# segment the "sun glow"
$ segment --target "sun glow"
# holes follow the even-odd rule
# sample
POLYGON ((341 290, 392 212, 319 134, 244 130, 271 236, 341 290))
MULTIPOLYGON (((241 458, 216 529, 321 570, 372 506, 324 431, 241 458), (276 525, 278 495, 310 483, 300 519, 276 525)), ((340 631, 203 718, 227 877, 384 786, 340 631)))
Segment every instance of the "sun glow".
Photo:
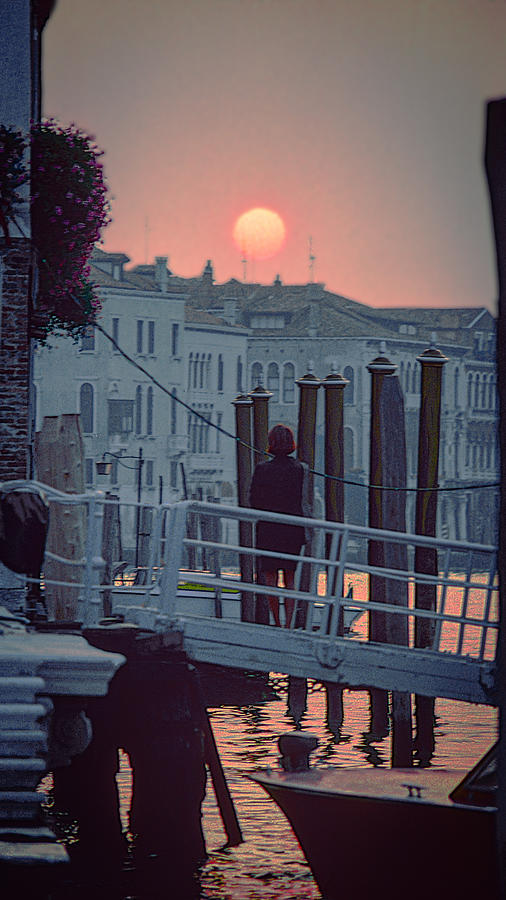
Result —
POLYGON ((233 233, 234 240, 244 259, 258 260, 267 259, 275 255, 282 247, 286 234, 285 226, 280 216, 274 211, 264 208, 254 208, 242 214, 235 222, 233 233))

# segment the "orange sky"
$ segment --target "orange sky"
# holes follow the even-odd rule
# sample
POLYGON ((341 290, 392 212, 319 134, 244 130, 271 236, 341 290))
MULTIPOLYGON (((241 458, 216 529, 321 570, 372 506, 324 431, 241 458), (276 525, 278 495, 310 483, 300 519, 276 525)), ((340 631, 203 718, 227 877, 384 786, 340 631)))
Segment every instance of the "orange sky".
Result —
POLYGON ((235 218, 250 207, 267 207, 281 214, 288 235, 278 256, 249 265, 247 277, 269 282, 279 272, 284 282, 309 281, 308 238, 312 236, 316 278, 330 289, 372 305, 487 305, 494 310, 497 289, 487 191, 482 162, 486 98, 506 95, 506 2, 499 0, 89 0, 59 0, 44 37, 44 113, 78 125, 94 135, 105 152, 104 164, 113 199, 113 221, 104 234, 106 249, 126 252, 136 262, 166 254, 175 274, 198 275, 211 257, 217 281, 242 277, 242 264, 232 235, 235 218))

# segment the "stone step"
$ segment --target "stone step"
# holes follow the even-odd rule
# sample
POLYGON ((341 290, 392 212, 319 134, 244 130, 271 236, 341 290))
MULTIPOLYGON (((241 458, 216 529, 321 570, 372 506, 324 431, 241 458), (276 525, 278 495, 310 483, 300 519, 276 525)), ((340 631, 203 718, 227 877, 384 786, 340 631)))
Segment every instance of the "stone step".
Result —
POLYGON ((35 788, 41 779, 46 770, 46 766, 45 761, 39 758, 34 757, 32 758, 0 758, 0 784, 3 789, 20 789, 35 788))
POLYGON ((3 703, 10 703, 17 702, 30 703, 34 702, 35 696, 43 691, 45 684, 43 679, 39 677, 17 675, 19 676, 4 676, 0 677, 0 695, 3 703))
POLYGON ((8 730, 11 728, 17 730, 26 728, 28 729, 33 728, 37 721, 45 716, 47 712, 46 705, 41 703, 4 703, 0 705, 0 730, 8 730))
POLYGON ((23 790, 18 791, 12 790, 0 790, 0 820, 12 820, 16 822, 30 820, 36 820, 40 815, 40 805, 45 796, 39 792, 23 790))
POLYGON ((29 728, 24 730, 18 729, 0 730, 0 756, 5 757, 34 757, 47 752, 47 733, 41 729, 29 728))

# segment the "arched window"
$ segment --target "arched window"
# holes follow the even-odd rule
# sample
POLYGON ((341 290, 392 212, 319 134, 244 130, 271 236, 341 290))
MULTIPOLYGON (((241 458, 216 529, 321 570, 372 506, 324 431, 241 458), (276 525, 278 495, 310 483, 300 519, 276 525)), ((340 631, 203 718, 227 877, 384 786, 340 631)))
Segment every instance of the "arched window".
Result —
POLYGON ((474 380, 474 407, 477 408, 479 407, 479 397, 480 383, 479 374, 477 373, 474 380))
POLYGON ((80 406, 81 424, 84 435, 93 433, 94 417, 94 389, 92 385, 88 383, 82 383, 80 390, 80 406))
POLYGON ((189 357, 188 368, 188 389, 192 388, 191 387, 192 380, 193 362, 193 353, 190 353, 189 357))
POLYGON ((217 389, 219 392, 223 392, 224 378, 224 367, 223 358, 222 354, 219 354, 218 359, 217 384, 217 389))
POLYGON ((459 390, 460 372, 458 368, 456 368, 454 378, 454 404, 455 408, 459 408, 459 390))
POLYGON ((481 389, 481 393, 480 404, 481 408, 485 409, 487 405, 487 376, 483 374, 482 378, 481 389))
POLYGON ((253 389, 258 386, 263 384, 263 367, 260 362, 256 362, 252 365, 251 374, 251 388, 253 389))
POLYGON ((148 436, 153 434, 153 389, 150 385, 147 390, 147 395, 146 404, 147 408, 146 413, 146 432, 148 436))
POLYGON ((399 383, 402 391, 403 389, 404 391, 404 361, 401 360, 399 367, 399 371, 398 375, 399 379, 399 383))
POLYGON ((352 429, 348 427, 344 427, 344 470, 347 472, 354 468, 354 437, 352 429))
POLYGON ((411 390, 414 395, 418 392, 418 380, 419 374, 418 369, 416 364, 413 364, 412 375, 412 381, 411 390))
POLYGON ((279 369, 277 363, 271 362, 268 367, 267 374, 267 390, 272 391, 272 402, 277 403, 279 402, 279 369))
POLYGON ((236 390, 238 394, 241 394, 243 389, 242 385, 243 373, 243 367, 242 358, 239 356, 237 359, 236 382, 236 390))
POLYGON ((202 358, 200 362, 200 371, 199 384, 199 388, 202 389, 204 388, 204 380, 205 374, 206 360, 205 355, 202 355, 202 358))
POLYGON ((193 379, 193 388, 195 389, 197 388, 198 380, 199 360, 199 356, 198 352, 195 356, 194 362, 193 379))
POLYGON ((492 374, 489 378, 488 389, 488 408, 492 410, 495 406, 494 399, 495 386, 494 381, 494 377, 492 374))
POLYGON ((468 408, 472 408, 472 393, 473 377, 471 373, 469 373, 467 381, 467 402, 468 408))
POLYGON ((178 404, 176 399, 177 395, 176 389, 173 389, 172 394, 170 412, 170 433, 173 435, 177 434, 177 408, 178 404))
POLYGON ((344 403, 347 405, 353 405, 355 401, 354 369, 350 366, 346 366, 344 370, 343 375, 349 382, 346 386, 344 390, 344 403))
POLYGON ((283 403, 293 403, 295 399, 295 366, 291 363, 285 363, 283 369, 283 403))
POLYGON ((405 390, 406 394, 411 392, 411 364, 408 360, 406 367, 405 380, 406 378, 405 385, 405 390))
POLYGON ((139 384, 136 389, 135 404, 135 419, 136 425, 135 430, 138 435, 142 433, 142 389, 139 384))

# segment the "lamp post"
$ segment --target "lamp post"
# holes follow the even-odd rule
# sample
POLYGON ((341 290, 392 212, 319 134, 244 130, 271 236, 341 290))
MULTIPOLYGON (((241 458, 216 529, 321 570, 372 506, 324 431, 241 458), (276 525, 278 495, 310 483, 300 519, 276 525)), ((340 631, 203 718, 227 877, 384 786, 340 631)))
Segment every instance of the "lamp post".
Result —
POLYGON ((142 491, 142 468, 144 463, 142 446, 139 450, 138 456, 123 455, 122 453, 115 453, 108 451, 104 451, 102 459, 96 462, 97 475, 110 475, 113 463, 106 461, 105 457, 108 456, 116 460, 125 468, 133 468, 124 464, 122 460, 129 459, 136 460, 137 464, 136 468, 137 474, 137 497, 136 530, 135 563, 137 569, 139 562, 139 548, 140 526, 140 506, 142 491))

